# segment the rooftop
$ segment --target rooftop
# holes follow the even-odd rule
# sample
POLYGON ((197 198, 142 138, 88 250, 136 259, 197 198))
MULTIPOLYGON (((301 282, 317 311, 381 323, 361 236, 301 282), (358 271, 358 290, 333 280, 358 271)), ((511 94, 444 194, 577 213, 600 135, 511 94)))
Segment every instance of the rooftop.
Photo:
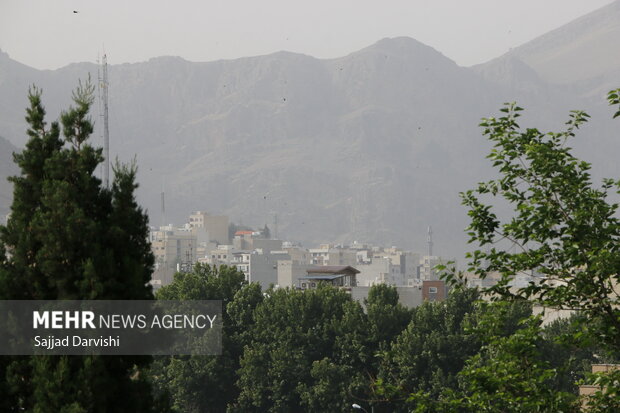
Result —
POLYGON ((324 274, 320 275, 309 275, 301 277, 298 278, 301 280, 327 280, 332 281, 332 280, 340 278, 344 276, 344 274, 338 274, 334 275, 328 274, 324 274))
POLYGON ((305 271, 309 274, 330 274, 334 275, 339 274, 356 274, 360 273, 360 271, 350 266, 314 266, 309 268, 305 271))

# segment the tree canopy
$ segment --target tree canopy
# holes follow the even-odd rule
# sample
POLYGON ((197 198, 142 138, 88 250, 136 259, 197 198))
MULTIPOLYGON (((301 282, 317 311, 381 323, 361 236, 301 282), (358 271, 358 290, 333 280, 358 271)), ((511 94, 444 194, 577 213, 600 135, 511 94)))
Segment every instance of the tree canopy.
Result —
MULTIPOLYGON (((60 122, 52 122, 48 129, 40 90, 34 87, 30 90, 27 116, 29 141, 23 151, 13 156, 22 172, 11 178, 14 194, 10 217, 6 226, 0 227, 0 299, 153 299, 149 283, 154 259, 148 241, 148 218, 134 199, 136 166, 116 165, 114 180, 110 188, 104 188, 94 172, 103 159, 101 150, 90 145, 87 141, 94 128, 88 115, 93 99, 93 86, 88 82, 80 84, 73 94, 74 106, 61 113, 60 122)), ((3 357, 0 388, 3 411, 57 411, 61 412, 152 411, 153 403, 149 386, 141 372, 149 362, 149 357, 99 357, 38 356, 34 357, 3 357)))
MULTIPOLYGON (((488 157, 501 174, 500 178, 481 183, 477 187, 462 194, 463 204, 469 208, 471 223, 468 230, 471 242, 483 247, 470 254, 470 270, 484 278, 488 272, 498 271, 503 279, 488 292, 506 297, 519 297, 536 301, 545 307, 577 310, 583 313, 596 329, 596 334, 610 346, 620 349, 620 320, 618 286, 620 279, 620 222, 617 215, 618 205, 609 201, 610 191, 620 190, 620 181, 605 179, 599 188, 592 183, 589 163, 575 157, 569 145, 577 130, 587 122, 589 115, 582 111, 571 111, 565 131, 544 133, 535 128, 521 130, 517 122, 522 109, 515 104, 509 104, 502 109, 503 117, 484 119, 481 125, 494 147, 488 157), (501 220, 489 201, 499 197, 514 207, 514 216, 501 220), (519 274, 531 274, 538 278, 523 288, 511 288, 510 282, 519 274)), ((608 99, 611 104, 618 105, 618 90, 609 93, 608 99)))

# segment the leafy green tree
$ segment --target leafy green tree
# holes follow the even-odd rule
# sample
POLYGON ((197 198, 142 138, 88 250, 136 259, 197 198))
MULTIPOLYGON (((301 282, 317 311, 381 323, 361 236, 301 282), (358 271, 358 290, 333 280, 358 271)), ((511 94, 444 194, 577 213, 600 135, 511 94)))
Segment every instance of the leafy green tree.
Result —
POLYGON ((263 299, 259 284, 246 284, 244 274, 232 267, 222 266, 218 268, 207 265, 197 264, 190 273, 176 273, 172 283, 161 288, 157 293, 157 298, 164 300, 223 300, 223 310, 222 355, 214 356, 185 356, 157 358, 151 370, 151 376, 159 393, 170 396, 173 408, 180 412, 225 412, 228 404, 235 401, 239 393, 235 384, 237 379, 236 372, 239 367, 239 361, 245 344, 249 339, 247 332, 253 323, 253 312, 263 299))
POLYGON ((544 360, 548 361, 551 366, 556 369, 558 373, 549 384, 557 391, 569 392, 576 394, 578 390, 578 383, 584 380, 591 369, 591 365, 597 363, 615 363, 619 359, 604 349, 598 341, 593 339, 592 335, 587 332, 588 326, 580 315, 574 315, 567 319, 558 319, 543 328, 542 333, 544 340, 541 344, 540 349, 544 360))
POLYGON ((251 340, 246 347, 241 362, 238 386, 242 390, 238 401, 233 407, 232 411, 348 411, 354 402, 374 407, 376 398, 374 382, 379 369, 379 359, 376 354, 404 329, 411 319, 411 311, 398 304, 398 295, 394 287, 382 285, 371 287, 366 304, 366 311, 344 291, 322 284, 317 290, 302 291, 286 289, 267 292, 267 298, 256 310, 255 317, 256 323, 251 332, 251 340))
MULTIPOLYGON (((468 207, 471 220, 469 228, 470 241, 488 249, 475 251, 469 255, 470 269, 484 278, 488 272, 498 271, 503 279, 495 286, 489 289, 491 293, 506 297, 518 297, 533 300, 547 307, 579 310, 591 326, 596 328, 595 334, 610 348, 620 349, 620 304, 617 290, 620 279, 620 227, 617 215, 618 205, 607 200, 610 190, 619 191, 620 182, 605 178, 600 188, 591 184, 590 164, 575 157, 567 144, 589 117, 584 111, 572 111, 565 131, 544 133, 532 127, 522 131, 516 122, 522 109, 512 103, 502 109, 502 117, 484 119, 481 125, 494 146, 488 157, 501 174, 500 178, 479 184, 477 188, 462 194, 463 203, 468 207), (514 216, 506 220, 500 219, 486 199, 502 198, 514 207, 514 216), (538 281, 521 288, 510 288, 510 281, 518 274, 540 274, 538 281)), ((613 105, 620 104, 617 90, 609 93, 608 100, 613 105)))
MULTIPOLYGON (((244 274, 233 267, 226 266, 216 267, 203 264, 197 263, 189 273, 176 273, 171 284, 163 287, 157 291, 157 299, 164 300, 222 300, 224 307, 233 301, 235 295, 246 283, 244 274)), ((223 317, 229 317, 225 313, 223 317)))
MULTIPOLYGON (((93 173, 102 160, 101 149, 95 149, 87 141, 94 128, 87 114, 92 102, 93 87, 87 83, 79 86, 73 94, 74 106, 61 114, 61 126, 55 121, 47 128, 40 90, 32 88, 29 95, 30 106, 27 110, 28 134, 30 138, 24 151, 13 156, 22 173, 13 178, 14 196, 10 219, 5 227, 0 227, 0 299, 152 299, 152 293, 149 284, 153 260, 147 240, 148 234, 147 217, 134 201, 135 167, 116 166, 112 188, 102 188, 100 180, 93 173)), ((150 357, 72 357, 41 356, 4 359, 2 391, 6 393, 6 411, 64 412, 151 411, 153 402, 149 387, 140 373, 150 361, 150 357)))
POLYGON ((352 366, 340 364, 328 357, 315 361, 311 365, 310 376, 312 380, 312 385, 302 386, 301 396, 301 405, 304 406, 304 411, 346 411, 351 404, 351 395, 347 392, 350 382, 354 380, 357 373, 352 366))
MULTIPOLYGON (((469 208, 471 223, 468 229, 471 242, 485 248, 469 254, 470 263, 469 270, 484 278, 488 272, 497 271, 502 277, 499 283, 485 290, 494 298, 527 299, 549 308, 578 310, 580 317, 572 334, 573 342, 583 342, 583 337, 602 344, 604 352, 617 354, 620 349, 620 304, 617 288, 620 280, 620 228, 617 216, 618 204, 609 202, 609 191, 620 189, 620 182, 605 178, 601 187, 592 185, 589 163, 576 159, 567 143, 590 117, 583 111, 572 111, 565 131, 544 133, 532 127, 522 131, 517 123, 522 108, 508 103, 501 117, 484 119, 481 125, 494 146, 488 157, 501 174, 500 178, 480 183, 477 188, 462 194, 463 204, 469 208), (495 198, 501 198, 514 208, 514 216, 501 220, 489 202, 495 198), (519 274, 538 276, 525 287, 514 287, 510 282, 519 274)), ((490 340, 482 353, 471 359, 459 376, 463 379, 462 398, 457 394, 444 398, 443 409, 463 402, 476 411, 494 411, 502 406, 503 411, 569 411, 574 407, 565 389, 575 386, 565 378, 582 374, 571 360, 576 352, 572 351, 568 361, 556 358, 558 352, 541 357, 540 327, 530 318, 526 327, 513 335, 490 340), (502 397, 488 393, 490 389, 500 393, 502 397), (524 364, 532 369, 523 371, 524 364)), ((591 408, 609 412, 610 402, 618 393, 617 380, 607 377, 598 379, 602 390, 592 400, 591 408)), ((610 105, 620 105, 620 89, 607 94, 610 105)), ((547 340, 546 351, 565 350, 547 340)), ((582 362, 588 358, 582 353, 574 357, 582 362)), ((447 279, 457 281, 453 273, 447 279)))
POLYGON ((371 287, 365 302, 366 312, 368 317, 370 340, 377 349, 382 349, 387 345, 405 329, 410 322, 412 317, 412 311, 398 302, 398 293, 395 287, 384 284, 379 284, 371 287))
POLYGON ((620 394, 618 382, 620 384, 620 370, 616 369, 611 371, 592 374, 587 375, 586 384, 598 386, 599 390, 587 397, 584 401, 587 406, 587 411, 593 413, 604 413, 620 411, 620 394))
POLYGON ((483 344, 481 351, 468 359, 463 369, 458 374, 459 386, 455 389, 444 389, 439 397, 431 397, 423 391, 418 392, 411 397, 416 413, 431 412, 501 412, 506 413, 549 412, 577 412, 576 396, 572 393, 557 391, 551 384, 558 371, 551 366, 541 351, 542 334, 540 318, 530 317, 523 319, 518 329, 510 335, 502 335, 505 313, 500 307, 499 311, 489 311, 485 312, 478 327, 478 336, 482 338, 483 344))
POLYGON ((519 328, 511 334, 505 336, 506 321, 511 324, 502 311, 492 311, 501 304, 506 308, 506 303, 499 303, 490 307, 491 311, 486 311, 477 330, 484 343, 481 352, 469 359, 465 367, 459 374, 461 388, 465 394, 464 401, 469 411, 544 412, 566 412, 574 410, 574 394, 556 390, 552 383, 560 373, 546 358, 541 349, 544 343, 540 318, 530 317, 522 319, 519 328))
POLYGON ((230 410, 247 412, 258 411, 347 411, 355 397, 366 397, 369 379, 364 374, 364 364, 372 361, 372 351, 367 342, 368 324, 360 304, 352 301, 347 293, 329 286, 321 286, 316 290, 302 291, 287 289, 270 290, 262 304, 255 310, 255 324, 252 330, 252 340, 245 348, 241 362, 238 384, 241 391, 238 401, 230 410))
POLYGON ((262 237, 266 239, 271 239, 271 232, 268 226, 265 224, 264 228, 262 230, 262 237))
POLYGON ((476 308, 476 301, 479 297, 477 291, 472 289, 458 289, 451 292, 445 302, 426 302, 414 309, 412 320, 404 331, 392 342, 389 349, 381 353, 381 367, 378 384, 381 393, 393 411, 408 411, 406 400, 409 394, 421 391, 437 397, 445 387, 456 388, 456 375, 463 367, 467 359, 478 351, 480 344, 476 337, 467 335, 464 330, 466 319, 472 316, 476 308))

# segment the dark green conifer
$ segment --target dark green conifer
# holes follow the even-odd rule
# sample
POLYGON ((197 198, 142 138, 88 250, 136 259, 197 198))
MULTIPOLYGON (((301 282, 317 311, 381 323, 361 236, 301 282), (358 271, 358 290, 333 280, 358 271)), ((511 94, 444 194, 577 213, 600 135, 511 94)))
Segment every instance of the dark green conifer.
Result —
MULTIPOLYGON (((148 283, 154 261, 148 241, 148 218, 134 199, 136 167, 117 165, 111 188, 104 188, 95 174, 96 167, 103 161, 102 150, 87 143, 94 126, 88 115, 93 99, 93 85, 80 83, 73 95, 74 106, 60 115, 64 139, 60 138, 61 128, 56 121, 47 128, 40 90, 32 87, 29 94, 30 106, 27 110, 28 134, 30 138, 24 151, 13 156, 22 173, 11 179, 14 186, 14 199, 7 227, 0 227, 0 299, 153 299, 148 283)), ((153 411, 151 391, 141 372, 150 363, 150 357, 52 356, 2 358, 0 382, 1 411, 118 412, 138 412, 153 411)))

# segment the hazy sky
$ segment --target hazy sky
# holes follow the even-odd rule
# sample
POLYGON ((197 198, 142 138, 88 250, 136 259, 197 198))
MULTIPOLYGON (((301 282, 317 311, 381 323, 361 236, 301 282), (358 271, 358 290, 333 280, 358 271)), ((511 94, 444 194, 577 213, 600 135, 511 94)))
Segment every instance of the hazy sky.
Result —
POLYGON ((612 2, 612 0, 356 0, 265 0, 259 1, 215 0, 0 0, 0 48, 16 60, 39 69, 53 69, 76 61, 94 61, 105 46, 111 64, 149 60, 154 56, 175 55, 193 61, 207 61, 265 54, 285 50, 326 58, 342 56, 367 46, 385 37, 410 36, 434 48, 463 66, 484 62, 578 17, 612 2))

